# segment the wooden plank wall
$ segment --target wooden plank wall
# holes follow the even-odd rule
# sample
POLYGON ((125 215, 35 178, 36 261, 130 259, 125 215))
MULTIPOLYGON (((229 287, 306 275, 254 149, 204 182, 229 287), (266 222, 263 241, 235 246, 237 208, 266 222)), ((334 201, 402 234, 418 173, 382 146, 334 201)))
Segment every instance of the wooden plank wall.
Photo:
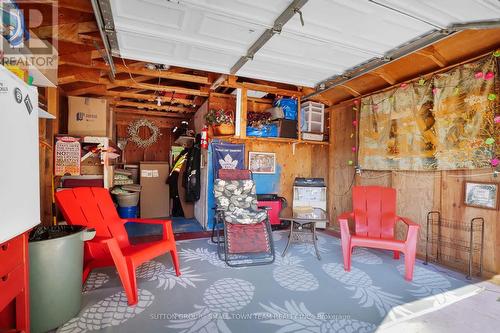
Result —
POLYGON ((53 155, 54 135, 60 132, 61 122, 61 111, 68 109, 64 104, 67 98, 61 94, 59 88, 39 88, 39 99, 47 106, 47 111, 56 117, 57 120, 39 119, 39 166, 40 188, 40 220, 43 225, 53 225, 53 188, 52 184, 54 171, 53 164, 53 155))
MULTIPOLYGON (((161 136, 157 143, 145 149, 137 147, 134 143, 128 142, 125 148, 124 156, 127 164, 136 164, 142 161, 169 161, 171 146, 174 145, 174 140, 172 130, 175 126, 179 126, 182 119, 176 119, 154 116, 135 115, 131 113, 119 113, 115 112, 116 126, 116 132, 117 138, 124 138, 128 137, 127 126, 137 119, 145 118, 153 122, 160 128, 161 136)), ((140 130, 140 135, 145 138, 149 137, 149 129, 144 128, 140 130)))
POLYGON ((276 155, 276 162, 281 171, 278 187, 278 194, 286 198, 288 206, 283 213, 285 215, 291 215, 291 208, 293 197, 293 183, 296 177, 318 177, 327 179, 328 175, 328 159, 324 158, 328 155, 328 145, 298 144, 295 145, 295 152, 292 144, 268 141, 269 142, 245 140, 246 158, 246 165, 248 165, 248 151, 265 152, 274 152, 276 155))
MULTIPOLYGON (((158 141, 150 147, 144 148, 139 148, 133 142, 128 142, 125 148, 124 155, 126 164, 137 164, 142 161, 169 161, 170 152, 173 141, 171 130, 171 128, 160 128, 161 135, 158 141)), ((117 125, 117 135, 119 138, 128 136, 127 131, 127 125, 117 125)), ((150 136, 150 131, 146 128, 141 128, 139 132, 142 138, 146 138, 150 136)))
MULTIPOLYGON (((492 176, 490 168, 485 170, 418 172, 410 171, 362 171, 361 175, 355 175, 355 185, 370 185, 391 186, 397 190, 398 198, 398 214, 409 217, 421 225, 418 244, 418 256, 423 257, 425 253, 426 219, 427 212, 434 210, 440 211, 443 217, 449 220, 456 225, 461 221, 468 222, 474 217, 483 217, 486 222, 485 232, 484 263, 484 276, 488 277, 500 273, 500 215, 499 211, 468 207, 463 205, 464 181, 483 181, 500 183, 500 179, 492 176)), ((350 128, 353 117, 352 105, 344 104, 335 106, 330 108, 331 122, 329 162, 331 166, 329 172, 329 206, 334 222, 340 212, 351 210, 351 191, 343 195, 348 188, 354 173, 354 168, 346 163, 351 156, 351 148, 350 131, 345 129, 350 128)), ((468 233, 443 229, 443 236, 450 238, 458 243, 468 240, 468 233)), ((452 256, 459 255, 458 251, 442 248, 443 254, 452 256)), ((397 237, 405 237, 405 227, 397 226, 397 237)), ((455 262, 447 262, 448 265, 457 267, 462 265, 455 262)), ((480 259, 477 252, 474 257, 475 262, 480 259)), ((335 221, 333 228, 338 230, 338 225, 335 221)))
MULTIPOLYGON (((293 182, 296 177, 311 177, 328 178, 328 160, 326 157, 328 154, 328 146, 324 145, 309 144, 303 143, 294 145, 286 142, 277 142, 270 139, 267 141, 252 141, 250 137, 245 140, 229 140, 227 141, 244 142, 246 151, 245 162, 248 166, 248 151, 261 152, 274 152, 276 155, 276 162, 281 171, 280 179, 276 181, 277 191, 279 195, 285 197, 290 206, 282 213, 291 215, 291 206, 293 198, 293 182)), ((235 96, 231 95, 215 94, 211 94, 209 98, 209 109, 221 109, 233 111, 235 108, 235 96)), ((263 111, 272 106, 272 100, 268 99, 260 99, 248 98, 248 111, 263 111)))

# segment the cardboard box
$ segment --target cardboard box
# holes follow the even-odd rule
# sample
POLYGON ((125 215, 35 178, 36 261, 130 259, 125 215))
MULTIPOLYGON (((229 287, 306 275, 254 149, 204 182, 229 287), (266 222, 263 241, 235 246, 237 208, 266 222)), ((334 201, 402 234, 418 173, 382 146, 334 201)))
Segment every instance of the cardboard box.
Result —
POLYGON ((68 99, 69 106, 68 117, 68 132, 70 135, 81 136, 99 136, 112 138, 113 131, 112 116, 108 106, 107 100, 103 99, 70 96, 68 99))
POLYGON ((169 185, 165 184, 169 175, 169 166, 168 162, 140 162, 140 170, 139 175, 142 188, 140 196, 140 218, 151 218, 168 217, 170 214, 170 209, 169 204, 170 200, 169 193, 169 185))

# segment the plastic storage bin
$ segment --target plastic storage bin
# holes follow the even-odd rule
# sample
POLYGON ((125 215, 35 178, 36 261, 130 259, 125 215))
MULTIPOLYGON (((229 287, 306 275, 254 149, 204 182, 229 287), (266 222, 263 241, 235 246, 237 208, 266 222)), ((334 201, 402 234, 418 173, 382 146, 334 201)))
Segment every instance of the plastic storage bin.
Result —
POLYGON ((260 137, 278 137, 278 128, 277 124, 273 123, 274 124, 265 125, 259 128, 248 126, 247 125, 246 134, 247 136, 260 137))
POLYGON ((137 218, 137 206, 132 206, 128 207, 118 207, 118 213, 120 217, 125 219, 128 218, 137 218))
POLYGON ((298 103, 297 99, 291 98, 279 98, 274 101, 273 106, 282 108, 284 113, 284 119, 293 120, 297 120, 298 112, 298 103))
POLYGON ((309 101, 301 104, 301 113, 302 117, 301 128, 303 132, 322 133, 324 132, 324 104, 309 101))

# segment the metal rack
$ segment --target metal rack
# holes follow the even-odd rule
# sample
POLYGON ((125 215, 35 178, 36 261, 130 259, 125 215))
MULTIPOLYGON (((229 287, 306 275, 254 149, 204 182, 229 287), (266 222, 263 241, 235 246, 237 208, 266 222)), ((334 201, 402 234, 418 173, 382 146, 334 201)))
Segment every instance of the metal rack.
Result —
POLYGON ((466 222, 448 219, 441 217, 440 211, 430 211, 427 215, 426 244, 425 251, 425 264, 431 261, 451 264, 460 268, 466 267, 467 274, 465 278, 470 279, 474 270, 478 271, 477 276, 482 275, 483 265, 484 231, 484 218, 480 217, 474 217, 468 223, 466 222), (479 262, 474 262, 475 253, 479 253, 479 262))

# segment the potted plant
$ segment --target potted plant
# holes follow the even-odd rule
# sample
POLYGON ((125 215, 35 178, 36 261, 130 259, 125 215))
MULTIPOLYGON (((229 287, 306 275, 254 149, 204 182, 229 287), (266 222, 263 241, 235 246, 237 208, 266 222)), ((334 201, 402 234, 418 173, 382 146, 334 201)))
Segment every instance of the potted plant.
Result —
POLYGON ((205 117, 206 123, 211 126, 213 131, 214 135, 234 135, 234 123, 233 116, 232 112, 221 109, 218 110, 212 109, 208 111, 205 117))

